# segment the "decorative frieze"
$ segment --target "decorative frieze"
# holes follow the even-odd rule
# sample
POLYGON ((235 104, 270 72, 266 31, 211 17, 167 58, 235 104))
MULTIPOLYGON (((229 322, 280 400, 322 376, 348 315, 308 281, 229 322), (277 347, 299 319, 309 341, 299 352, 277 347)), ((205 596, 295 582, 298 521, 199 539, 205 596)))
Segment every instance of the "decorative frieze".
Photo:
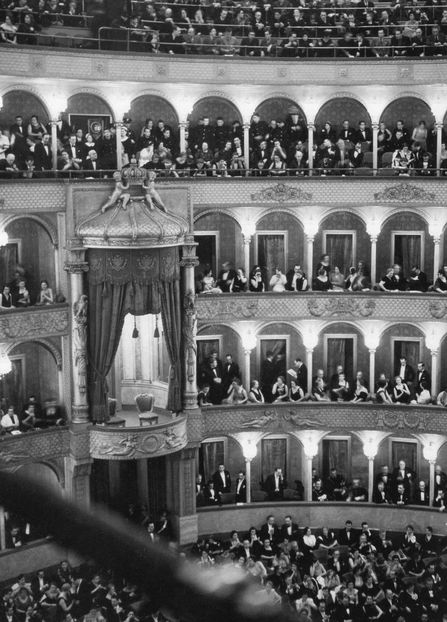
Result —
POLYGON ((0 441, 0 468, 4 468, 35 461, 41 461, 47 459, 54 460, 58 458, 63 458, 69 452, 69 433, 68 428, 62 427, 57 427, 52 429, 32 432, 20 435, 4 437, 0 441))
POLYGON ((423 186, 406 183, 399 183, 392 186, 387 187, 382 191, 374 193, 374 197, 377 201, 386 202, 390 201, 403 203, 427 201, 436 201, 436 194, 432 192, 427 192, 423 186))
POLYGON ((53 307, 37 307, 24 311, 11 311, 3 312, 0 316, 0 341, 8 341, 30 339, 40 337, 44 338, 50 336, 62 336, 68 334, 69 326, 69 317, 67 305, 63 304, 59 308, 53 307))
POLYGON ((300 202, 298 201, 308 202, 312 200, 312 193, 305 191, 300 187, 284 183, 279 183, 274 186, 262 188, 257 192, 251 194, 251 201, 274 201, 282 203, 289 201, 300 202))

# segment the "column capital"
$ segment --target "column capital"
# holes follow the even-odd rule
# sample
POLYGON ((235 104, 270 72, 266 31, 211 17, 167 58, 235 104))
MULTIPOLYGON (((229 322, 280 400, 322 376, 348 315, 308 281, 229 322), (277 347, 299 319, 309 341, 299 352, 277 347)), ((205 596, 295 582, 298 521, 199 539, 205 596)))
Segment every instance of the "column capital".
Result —
POLYGON ((58 119, 51 119, 49 122, 50 127, 55 127, 57 125, 58 119))
POLYGON ((432 349, 434 350, 430 350, 430 353, 432 357, 437 357, 439 354, 439 349, 432 349))
POLYGON ((309 354, 313 354, 313 352, 315 348, 306 347, 306 353, 309 354))
POLYGON ((248 122, 244 122, 242 125, 242 128, 245 130, 249 130, 251 126, 252 125, 248 122))
POLYGON ((181 121, 178 123, 178 127, 181 129, 185 129, 188 126, 188 122, 186 121, 181 121))
POLYGON ((82 424, 89 423, 89 409, 87 404, 72 404, 72 424, 82 424))
POLYGON ((89 268, 89 266, 88 262, 82 261, 79 261, 75 262, 66 262, 64 265, 64 270, 71 274, 81 274, 85 272, 88 272, 89 268))
POLYGON ((373 130, 374 131, 378 131, 379 127, 379 122, 372 122, 371 126, 373 130))
POLYGON ((438 121, 434 124, 437 131, 438 131, 442 130, 444 125, 443 122, 438 121))
POLYGON ((181 259, 180 264, 181 267, 189 268, 193 268, 199 265, 199 261, 196 255, 194 253, 194 256, 185 256, 181 259))
POLYGON ((316 127, 314 122, 309 122, 307 125, 308 130, 315 130, 316 127))
POLYGON ((244 245, 251 245, 252 235, 248 234, 243 234, 243 239, 244 245))
POLYGON ((245 463, 247 464, 252 462, 253 458, 251 457, 244 457, 245 463))
POLYGON ((372 235, 370 235, 370 242, 373 244, 377 243, 378 237, 378 235, 376 234, 372 235))
POLYGON ((315 238, 315 235, 306 235, 307 242, 309 243, 313 243, 315 238))
POLYGON ((244 348, 244 352, 245 356, 250 356, 253 349, 248 348, 244 348))
POLYGON ((437 234, 432 234, 433 242, 435 245, 439 245, 440 243, 440 236, 437 234))
POLYGON ((375 354, 376 352, 376 348, 369 348, 368 350, 370 355, 375 354))

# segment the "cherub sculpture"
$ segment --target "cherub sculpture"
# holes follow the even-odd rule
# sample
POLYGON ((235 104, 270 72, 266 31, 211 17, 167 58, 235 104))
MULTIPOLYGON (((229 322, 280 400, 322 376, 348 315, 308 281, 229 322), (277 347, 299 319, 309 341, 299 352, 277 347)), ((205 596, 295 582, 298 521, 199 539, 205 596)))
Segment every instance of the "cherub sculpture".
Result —
POLYGON ((114 190, 105 204, 102 206, 101 211, 103 213, 110 207, 121 201, 123 210, 126 210, 128 203, 130 199, 130 193, 126 191, 129 189, 129 182, 123 181, 121 174, 118 170, 113 174, 113 178, 115 181, 115 186, 114 190))
POLYGON ((155 181, 156 175, 155 171, 149 171, 147 180, 143 180, 142 187, 145 192, 145 199, 149 207, 152 211, 156 207, 165 212, 167 211, 165 206, 159 194, 155 188, 155 181))

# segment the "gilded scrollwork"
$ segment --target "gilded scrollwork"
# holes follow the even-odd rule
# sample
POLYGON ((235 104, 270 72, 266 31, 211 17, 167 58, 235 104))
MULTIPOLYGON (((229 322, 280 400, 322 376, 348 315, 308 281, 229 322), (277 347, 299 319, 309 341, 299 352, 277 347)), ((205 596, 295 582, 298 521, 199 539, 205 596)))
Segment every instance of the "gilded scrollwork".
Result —
POLYGON ((81 394, 85 394, 87 390, 87 317, 88 303, 87 296, 81 295, 78 301, 73 304, 73 322, 74 326, 73 337, 74 363, 77 369, 78 381, 78 388, 81 394))
POLYGON ((261 189, 259 192, 251 194, 251 201, 276 201, 282 203, 288 201, 310 201, 312 198, 312 194, 303 190, 302 188, 283 183, 279 183, 274 186, 261 189))
POLYGON ((308 300, 308 309, 310 314, 317 317, 326 316, 344 316, 348 315, 358 317, 369 317, 375 312, 376 304, 373 300, 367 299, 360 300, 356 299, 339 297, 337 298, 313 298, 308 300))

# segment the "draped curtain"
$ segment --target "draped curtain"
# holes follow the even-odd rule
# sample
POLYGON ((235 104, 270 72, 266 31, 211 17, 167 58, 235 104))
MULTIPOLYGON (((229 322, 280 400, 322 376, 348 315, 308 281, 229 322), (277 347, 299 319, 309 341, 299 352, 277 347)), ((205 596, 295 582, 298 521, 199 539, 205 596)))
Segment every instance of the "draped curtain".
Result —
POLYGON ((348 382, 352 382, 354 371, 353 348, 353 338, 327 338, 327 361, 328 377, 335 373, 336 365, 342 365, 348 382))
POLYGON ((338 266, 341 272, 346 276, 348 273, 350 267, 354 266, 355 259, 353 255, 353 238, 352 234, 335 234, 326 234, 326 252, 329 256, 332 269, 336 266, 338 266))
POLYGON ((204 483, 210 480, 214 472, 217 471, 219 464, 224 464, 224 441, 211 441, 202 443, 199 452, 199 459, 200 463, 199 467, 199 471, 203 476, 204 483))
POLYGON ((396 371, 398 371, 400 366, 400 358, 406 357, 408 364, 415 368, 417 364, 420 359, 420 345, 419 341, 403 340, 402 341, 396 340, 394 343, 394 366, 396 371))
POLYGON ((284 273, 286 272, 285 259, 285 248, 284 237, 282 234, 276 235, 258 235, 258 265, 265 271, 267 280, 267 287, 271 277, 275 272, 275 267, 278 266, 284 273))
POLYGON ((272 474, 277 467, 281 468, 286 478, 287 452, 287 443, 286 439, 262 439, 262 482, 264 482, 268 475, 272 474))
POLYGON ((18 246, 15 242, 7 245, 0 248, 0 287, 3 288, 3 285, 10 282, 13 278, 16 267, 19 262, 18 251, 18 246))
POLYGON ((395 243, 394 262, 402 265, 403 275, 408 276, 413 265, 421 266, 421 235, 395 235, 395 243))
POLYGON ((397 467, 400 460, 405 460, 406 466, 416 472, 417 472, 417 447, 416 443, 409 443, 397 441, 392 440, 392 445, 392 462, 391 462, 394 467, 397 467))
POLYGON ((340 439, 323 439, 323 477, 326 478, 330 476, 330 469, 336 468, 339 474, 341 474, 348 479, 350 478, 350 472, 349 447, 348 440, 340 439))
POLYGON ((88 384, 92 421, 103 422, 108 420, 107 398, 108 390, 106 378, 111 368, 119 343, 126 314, 140 315, 161 313, 167 347, 171 365, 167 409, 178 412, 182 407, 180 343, 181 345, 181 316, 178 249, 173 247, 164 249, 121 250, 95 249, 88 252, 88 296, 89 302, 88 333, 89 380, 88 384))

